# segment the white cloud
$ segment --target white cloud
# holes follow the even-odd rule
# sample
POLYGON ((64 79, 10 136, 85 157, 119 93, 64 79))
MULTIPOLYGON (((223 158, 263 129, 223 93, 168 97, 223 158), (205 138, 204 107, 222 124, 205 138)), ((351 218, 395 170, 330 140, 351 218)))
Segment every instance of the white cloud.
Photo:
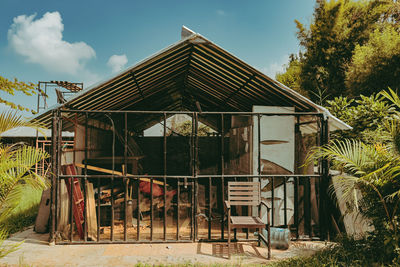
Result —
POLYGON ((40 19, 35 19, 36 14, 29 16, 25 15, 21 15, 13 19, 13 23, 8 31, 8 40, 11 47, 19 54, 25 57, 28 62, 36 63, 41 65, 46 69, 50 71, 71 74, 76 74, 82 71, 87 60, 94 58, 96 54, 93 48, 84 42, 69 43, 63 39, 63 33, 64 27, 61 16, 59 12, 47 12, 40 19))
POLYGON ((220 10, 220 9, 216 11, 217 15, 221 16, 225 16, 226 14, 227 13, 223 10, 220 10))
POLYGON ((102 77, 98 74, 85 69, 78 75, 77 80, 83 82, 84 84, 84 88, 86 88, 100 81, 101 81, 102 77))
POLYGON ((289 55, 287 54, 283 56, 282 56, 280 60, 277 62, 273 62, 266 67, 261 68, 261 71, 265 74, 271 78, 275 79, 276 74, 284 71, 285 70, 285 66, 289 61, 289 55))
POLYGON ((113 73, 118 72, 122 70, 127 63, 128 61, 127 56, 124 54, 120 55, 112 55, 109 59, 107 63, 108 66, 111 67, 113 73))

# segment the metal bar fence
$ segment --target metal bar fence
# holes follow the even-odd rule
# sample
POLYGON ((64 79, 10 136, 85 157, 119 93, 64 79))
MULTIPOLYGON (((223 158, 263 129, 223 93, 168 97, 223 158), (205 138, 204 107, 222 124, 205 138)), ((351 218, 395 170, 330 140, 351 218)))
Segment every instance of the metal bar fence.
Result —
MULTIPOLYGON (((60 165, 61 151, 56 149, 58 140, 53 139, 53 154, 52 161, 59 165, 53 164, 53 171, 56 175, 52 180, 54 185, 59 183, 62 179, 70 179, 70 183, 69 240, 57 240, 56 244, 107 243, 148 243, 171 242, 216 241, 226 241, 224 234, 225 214, 223 207, 226 182, 241 179, 257 179, 261 181, 268 179, 271 185, 271 205, 274 212, 275 207, 274 188, 276 179, 283 178, 283 205, 284 209, 283 216, 283 225, 275 225, 275 215, 272 211, 272 219, 271 226, 295 227, 295 239, 299 239, 300 217, 299 189, 301 180, 306 180, 308 185, 312 179, 320 180, 326 176, 328 165, 325 160, 321 166, 322 174, 306 175, 295 174, 291 175, 263 175, 261 171, 261 122, 262 116, 280 115, 293 116, 309 115, 318 116, 323 119, 320 113, 307 112, 299 113, 281 113, 277 114, 269 113, 234 112, 204 112, 200 115, 211 114, 220 116, 220 175, 204 175, 198 174, 199 138, 198 130, 199 124, 199 112, 113 111, 88 111, 62 110, 53 114, 53 134, 62 132, 58 120, 62 120, 61 114, 67 112, 80 113, 85 116, 85 159, 84 171, 82 175, 68 175, 59 173, 60 165), (163 114, 163 175, 127 174, 128 132, 128 114, 163 114), (258 141, 258 169, 257 174, 225 174, 225 117, 230 115, 245 115, 256 116, 258 129, 257 137, 258 141), (190 157, 191 175, 167 175, 167 118, 168 114, 187 114, 191 116, 192 129, 190 139, 190 157), (88 174, 87 162, 88 158, 88 118, 91 113, 105 114, 109 119, 112 125, 113 138, 112 145, 112 173, 108 175, 88 174), (73 225, 74 225, 72 206, 74 190, 73 179, 83 181, 85 207, 84 214, 84 226, 85 232, 83 240, 74 241, 73 225), (88 240, 87 234, 86 187, 88 180, 97 182, 97 240, 88 240), (111 187, 111 228, 109 241, 101 238, 102 231, 101 222, 100 188, 104 181, 110 181, 111 187), (141 228, 140 191, 139 186, 141 179, 147 179, 150 183, 150 239, 142 239, 140 233, 141 228), (121 181, 125 188, 124 205, 123 240, 115 240, 114 235, 114 184, 121 181), (198 234, 197 216, 198 200, 198 181, 204 178, 208 179, 208 188, 205 192, 207 201, 207 213, 208 223, 206 239, 199 239, 198 234), (162 181, 164 191, 163 204, 163 238, 153 238, 154 229, 153 190, 153 185, 158 182, 162 181), (115 126, 111 113, 123 114, 124 145, 123 150, 124 169, 121 176, 115 170, 115 126), (166 194, 167 190, 167 181, 175 180, 177 185, 175 218, 176 222, 176 239, 168 239, 166 194), (186 188, 190 184, 190 200, 191 204, 190 221, 190 239, 181 239, 180 228, 180 204, 181 184, 186 188), (128 184, 132 181, 136 182, 136 209, 137 213, 136 240, 128 235, 127 226, 127 198, 128 184), (212 194, 211 189, 214 184, 219 185, 222 194, 217 199, 220 215, 220 239, 213 236, 214 231, 219 231, 212 227, 212 194), (289 197, 293 197, 294 203, 294 210, 289 221, 287 201, 289 197), (293 183, 294 196, 288 196, 287 187, 289 183, 293 183), (57 125, 60 129, 57 133, 57 125)), ((53 207, 57 202, 57 197, 55 193, 52 197, 52 228, 56 229, 54 225, 57 213, 53 207)), ((320 183, 319 204, 320 211, 324 201, 325 183, 320 183)), ((308 230, 308 236, 312 238, 313 232, 311 226, 311 212, 305 217, 305 210, 303 210, 303 217, 310 225, 310 229, 304 229, 304 232, 308 230)), ((326 143, 328 130, 324 120, 320 138, 326 143)), ((323 227, 319 225, 323 237, 323 227)), ((303 196, 310 198, 309 194, 303 196)), ((320 224, 322 221, 320 213, 320 224)), ((311 211, 311 206, 307 207, 311 211)))
MULTIPOLYGON (((75 240, 74 230, 71 226, 69 234, 69 243, 112 243, 114 242, 119 243, 123 242, 130 243, 145 243, 152 242, 157 243, 161 242, 178 241, 187 242, 187 239, 182 239, 179 232, 179 224, 177 221, 177 231, 175 239, 159 238, 155 239, 155 238, 145 239, 140 238, 140 230, 138 230, 139 238, 133 239, 129 236, 120 240, 103 239, 98 236, 96 240, 75 240)), ((215 234, 216 229, 211 227, 208 223, 207 232, 207 238, 197 238, 193 240, 193 236, 194 232, 191 232, 190 239, 191 241, 227 241, 224 237, 217 238, 215 234)), ((293 178, 295 181, 299 179, 305 179, 310 181, 313 179, 318 179, 321 177, 314 175, 310 176, 302 175, 298 177, 295 175, 287 175, 285 181, 289 185, 288 179, 293 178)), ((59 179, 79 179, 82 183, 86 179, 102 179, 100 178, 92 177, 92 175, 87 175, 87 177, 77 177, 74 175, 60 175, 59 179)), ((228 178, 225 177, 209 175, 207 181, 217 181, 221 182, 223 178, 224 178, 226 182, 235 181, 238 177, 231 176, 228 178)), ((261 180, 267 179, 273 181, 282 177, 276 176, 271 175, 267 177, 261 177, 250 175, 248 179, 257 178, 261 180)), ((199 180, 205 178, 194 178, 191 176, 186 177, 191 185, 192 186, 198 186, 199 180)), ((294 220, 293 225, 296 229, 294 239, 299 239, 298 234, 299 229, 298 228, 297 215, 292 214, 294 220)), ((109 181, 114 177, 114 181, 122 181, 126 178, 123 176, 114 176, 110 175, 108 178, 104 177, 102 178, 109 181)), ((279 225, 272 221, 271 222, 271 227, 287 227, 287 218, 285 218, 283 224, 279 225)), ((211 209, 210 203, 211 197, 208 189, 208 210, 209 220, 211 217, 211 209)), ((165 176, 168 181, 176 180, 177 185, 181 178, 172 176, 165 176)), ((75 188, 72 181, 70 184, 70 196, 72 200, 75 188)), ((70 226, 74 223, 72 210, 72 206, 71 204, 70 215, 70 226)), ((283 199, 283 206, 288 206, 289 197, 283 199)), ((191 222, 198 215, 191 212, 191 222)), ((96 233, 100 232, 101 225, 97 224, 96 233)), ((283 214, 283 219, 287 216, 288 210, 286 209, 283 214)), ((150 181, 159 181, 159 179, 149 177, 150 181)), ((57 241, 57 244, 66 243, 63 241, 57 241)), ((221 226, 225 221, 221 219, 221 226)), ((313 236, 310 236, 305 239, 311 238, 313 236)), ((218 203, 218 205, 222 205, 222 203, 218 203)), ((294 199, 297 199, 294 194, 294 199)), ((308 228, 303 230, 308 231, 308 228)), ((140 227, 136 229, 140 229, 140 227)))

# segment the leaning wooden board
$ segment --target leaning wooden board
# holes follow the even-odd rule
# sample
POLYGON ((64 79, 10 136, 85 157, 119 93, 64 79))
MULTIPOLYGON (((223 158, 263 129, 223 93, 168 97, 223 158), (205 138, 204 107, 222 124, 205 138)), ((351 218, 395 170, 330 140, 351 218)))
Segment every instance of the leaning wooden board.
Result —
POLYGON ((89 238, 94 241, 98 240, 97 239, 97 225, 96 208, 93 185, 92 183, 87 182, 86 185, 86 195, 87 203, 86 207, 87 215, 88 238, 89 238))
MULTIPOLYGON (((116 175, 123 176, 123 173, 118 171, 112 170, 107 169, 89 165, 86 165, 87 169, 90 170, 116 175)), ((84 164, 76 163, 75 166, 84 169, 85 167, 85 165, 84 164)), ((164 185, 164 183, 160 181, 156 180, 153 180, 154 185, 155 184, 164 185)), ((143 177, 139 179, 142 181, 150 182, 152 181, 148 178, 143 178, 143 177)), ((135 176, 131 174, 127 174, 128 177, 133 177, 135 176)))
POLYGON ((40 233, 47 233, 48 231, 48 224, 50 212, 50 189, 49 189, 42 191, 42 195, 38 213, 36 219, 34 228, 35 232, 40 233))

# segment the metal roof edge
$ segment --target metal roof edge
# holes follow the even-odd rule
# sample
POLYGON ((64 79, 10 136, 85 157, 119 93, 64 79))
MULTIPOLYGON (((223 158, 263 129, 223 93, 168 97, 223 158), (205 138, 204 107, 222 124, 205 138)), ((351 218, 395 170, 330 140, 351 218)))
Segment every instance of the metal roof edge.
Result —
POLYGON ((45 114, 55 109, 57 109, 63 106, 64 105, 60 104, 57 103, 53 105, 44 110, 43 111, 36 114, 31 118, 30 117, 29 121, 37 120, 36 119, 45 114))
POLYGON ((352 127, 338 118, 331 114, 330 111, 323 107, 316 104, 315 104, 320 110, 324 112, 324 114, 331 119, 333 119, 334 122, 333 123, 336 128, 340 130, 351 130, 354 128, 352 127))
POLYGON ((298 97, 301 98, 308 103, 313 106, 318 110, 322 111, 328 117, 334 120, 338 125, 336 125, 338 129, 345 130, 349 130, 354 129, 346 123, 341 120, 330 113, 326 108, 319 105, 315 103, 309 99, 302 95, 298 92, 290 88, 283 84, 278 81, 272 79, 274 82, 278 84, 281 88, 286 90, 298 97))

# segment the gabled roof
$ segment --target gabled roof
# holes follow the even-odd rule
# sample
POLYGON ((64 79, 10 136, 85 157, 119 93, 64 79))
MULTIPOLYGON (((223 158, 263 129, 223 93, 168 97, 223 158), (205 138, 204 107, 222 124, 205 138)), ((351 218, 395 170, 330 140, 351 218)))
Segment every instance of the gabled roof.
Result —
POLYGON ((334 117, 329 112, 293 90, 270 78, 258 70, 231 54, 201 35, 183 26, 181 40, 175 43, 106 80, 92 86, 75 94, 63 104, 58 104, 41 113, 34 118, 50 126, 51 110, 59 108, 69 109, 90 110, 161 110, 165 111, 178 110, 196 111, 196 101, 200 102, 203 111, 238 111, 251 112, 253 105, 278 106, 292 106, 299 112, 320 112, 331 118, 330 122, 332 130, 343 129, 352 129, 348 125, 334 117))

